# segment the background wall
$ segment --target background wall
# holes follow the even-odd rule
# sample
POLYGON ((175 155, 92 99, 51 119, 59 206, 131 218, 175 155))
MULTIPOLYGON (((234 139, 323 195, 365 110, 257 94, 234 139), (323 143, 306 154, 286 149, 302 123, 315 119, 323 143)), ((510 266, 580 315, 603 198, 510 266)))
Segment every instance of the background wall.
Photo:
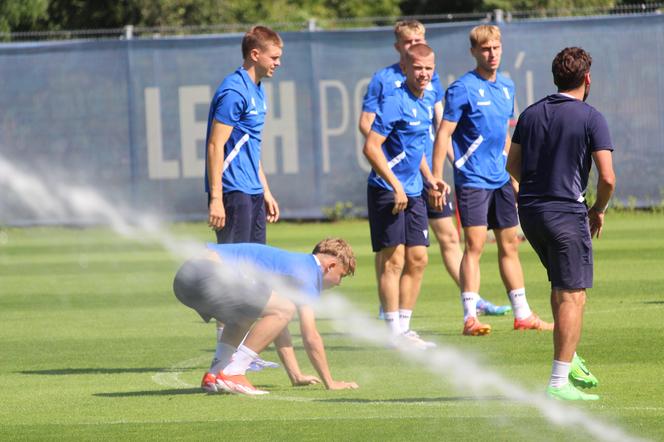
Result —
MULTIPOLYGON (((95 189, 112 203, 157 214, 165 219, 204 219, 207 212, 203 183, 205 130, 210 97, 222 79, 241 64, 240 34, 148 40, 90 41, 0 44, 0 160, 48 182, 95 189)), ((397 60, 391 28, 360 30, 281 33, 285 43, 282 65, 273 78, 265 82, 268 99, 268 118, 264 135, 263 162, 270 185, 280 204, 283 218, 320 218, 323 208, 348 200, 364 212, 368 165, 361 155, 362 139, 357 129, 362 97, 373 72, 397 60)), ((502 24, 504 52, 501 70, 512 77, 517 87, 517 112, 548 93, 556 92, 550 76, 551 59, 564 46, 581 46, 593 55, 592 91, 588 101, 607 117, 614 141, 618 185, 616 197, 624 202, 634 196, 639 205, 659 204, 664 132, 664 75, 659 74, 664 61, 664 16, 651 15, 515 22, 502 24)), ((437 54, 437 68, 444 86, 475 66, 468 52, 468 32, 476 23, 427 26, 427 39, 437 54)), ((30 224, 81 221, 33 210, 20 192, 0 190, 0 224, 30 224)))

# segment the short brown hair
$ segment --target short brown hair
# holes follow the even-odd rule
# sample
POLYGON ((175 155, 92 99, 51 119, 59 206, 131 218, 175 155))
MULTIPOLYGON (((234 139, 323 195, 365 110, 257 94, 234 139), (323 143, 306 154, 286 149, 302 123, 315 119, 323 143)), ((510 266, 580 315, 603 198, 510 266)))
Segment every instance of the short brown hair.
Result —
POLYGON ((400 37, 404 36, 406 34, 410 33, 414 33, 421 34, 423 37, 425 34, 425 27, 420 21, 416 20, 403 20, 397 22, 394 27, 394 32, 396 40, 398 41, 400 37))
POLYGON ((346 268, 346 274, 354 275, 356 264, 356 260, 352 248, 344 239, 338 238, 326 238, 318 243, 314 248, 312 254, 323 254, 332 256, 338 259, 346 268))
POLYGON ((487 42, 491 40, 501 40, 501 31, 497 26, 493 25, 478 25, 471 30, 469 34, 470 44, 474 48, 487 42))
POLYGON ((409 48, 406 54, 406 59, 411 63, 415 57, 426 57, 434 53, 433 49, 427 45, 423 43, 418 44, 414 45, 409 48))
POLYGON ((243 58, 247 59, 253 49, 265 50, 269 43, 279 47, 283 47, 283 42, 280 36, 273 30, 267 27, 257 25, 259 26, 254 26, 244 35, 241 46, 243 58))
POLYGON ((575 89, 583 84, 585 76, 590 70, 592 62, 592 58, 589 53, 578 47, 567 47, 558 53, 553 60, 552 65, 553 80, 559 91, 566 91, 575 89))

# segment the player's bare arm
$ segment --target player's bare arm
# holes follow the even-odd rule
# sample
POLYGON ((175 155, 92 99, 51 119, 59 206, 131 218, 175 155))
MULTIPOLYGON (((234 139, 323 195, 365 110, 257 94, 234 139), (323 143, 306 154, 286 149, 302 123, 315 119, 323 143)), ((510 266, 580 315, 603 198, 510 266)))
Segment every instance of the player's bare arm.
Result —
POLYGON ((314 310, 311 307, 304 305, 299 307, 300 327, 303 340, 303 344, 310 361, 318 373, 326 388, 330 390, 351 389, 355 389, 359 387, 355 382, 337 381, 333 379, 330 372, 322 338, 316 327, 314 310))
POLYGON ((507 161, 506 168, 508 172, 516 183, 520 183, 521 177, 522 151, 520 144, 512 143, 508 156, 507 161))
POLYGON ((377 174, 390 184, 390 186, 394 189, 395 203, 392 213, 396 214, 405 210, 408 203, 408 199, 403 187, 398 179, 393 173, 390 168, 381 147, 387 137, 385 137, 373 131, 370 131, 364 146, 363 153, 377 174))
POLYGON ((452 150, 452 136, 457 126, 458 123, 443 119, 437 130, 433 149, 432 164, 433 168, 432 172, 435 177, 442 180, 443 176, 444 163, 446 158, 452 150))
POLYGON ((608 150, 601 150, 592 153, 593 160, 597 168, 598 173, 597 190, 597 197, 593 206, 589 209, 588 214, 591 233, 591 237, 595 237, 599 238, 601 233, 604 221, 604 212, 607 206, 615 188, 615 174, 612 163, 612 152, 608 150))
POLYGON ((359 123, 359 129, 363 136, 367 138, 371 129, 371 127, 375 119, 376 114, 372 112, 367 112, 363 111, 360 116, 359 123))
POLYGON ((226 216, 222 198, 223 197, 222 178, 224 158, 224 146, 230 137, 233 127, 224 124, 214 119, 207 149, 207 154, 208 180, 210 195, 209 216, 208 223, 211 228, 218 230, 223 228, 226 220, 226 216))
POLYGON ((259 178, 264 190, 264 197, 266 212, 267 221, 270 223, 274 223, 278 221, 280 214, 279 207, 277 202, 270 190, 266 177, 263 170, 262 161, 259 161, 259 178))
POLYGON ((420 165, 420 172, 424 179, 430 204, 437 210, 442 210, 443 205, 447 203, 447 196, 450 191, 450 186, 442 180, 434 177, 429 168, 425 155, 423 155, 420 165))
POLYGON ((274 342, 280 359, 293 386, 304 386, 322 383, 318 377, 310 375, 306 375, 302 373, 296 358, 290 333, 287 327, 277 336, 274 342))

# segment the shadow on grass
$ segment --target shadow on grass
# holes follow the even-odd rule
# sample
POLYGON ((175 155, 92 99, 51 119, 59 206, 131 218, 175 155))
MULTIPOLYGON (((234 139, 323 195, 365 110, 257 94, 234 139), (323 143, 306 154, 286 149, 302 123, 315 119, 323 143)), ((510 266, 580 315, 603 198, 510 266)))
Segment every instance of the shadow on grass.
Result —
POLYGON ((180 372, 184 369, 198 367, 178 367, 177 369, 173 369, 160 367, 143 367, 141 368, 70 368, 41 370, 33 370, 21 371, 17 373, 28 375, 74 375, 97 374, 111 374, 134 373, 176 372, 180 372))
POLYGON ((664 304, 664 301, 645 301, 642 303, 647 304, 664 304))
POLYGON ((369 399, 337 398, 315 400, 314 402, 345 403, 376 404, 397 404, 402 403, 406 404, 415 403, 437 403, 471 401, 504 401, 509 399, 502 396, 493 395, 495 396, 483 396, 479 397, 469 396, 442 397, 426 398, 410 398, 388 399, 369 399))
POLYGON ((96 393, 92 396, 109 398, 126 397, 160 396, 183 395, 188 395, 195 394, 199 395, 206 394, 199 388, 182 388, 178 389, 153 390, 143 391, 122 392, 104 393, 96 393))

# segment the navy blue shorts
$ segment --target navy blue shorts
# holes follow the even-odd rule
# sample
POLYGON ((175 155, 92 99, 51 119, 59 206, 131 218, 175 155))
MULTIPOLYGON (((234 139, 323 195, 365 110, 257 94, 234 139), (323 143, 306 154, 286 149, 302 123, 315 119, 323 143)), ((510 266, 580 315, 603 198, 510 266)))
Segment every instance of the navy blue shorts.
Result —
POLYGON ((509 182, 500 188, 496 189, 488 189, 465 187, 455 187, 457 202, 460 214, 461 224, 464 227, 481 226, 486 226, 490 229, 500 229, 514 227, 519 224, 516 206, 516 201, 514 191, 512 186, 509 182))
POLYGON ((425 202, 421 196, 415 197, 408 197, 408 204, 405 210, 395 215, 391 213, 394 206, 394 192, 373 186, 368 186, 367 192, 368 210, 372 246, 374 253, 386 248, 403 244, 407 246, 428 246, 428 222, 425 202))
POLYGON ((524 234, 547 270, 548 277, 552 288, 561 289, 580 289, 593 287, 593 263, 592 244, 587 215, 586 213, 542 212, 538 213, 524 209, 519 209, 519 216, 524 234))
POLYGON ((439 211, 432 207, 429 203, 428 194, 425 189, 421 195, 425 202, 427 210, 427 217, 430 219, 437 219, 449 217, 453 216, 455 212, 454 207, 453 198, 452 194, 447 195, 447 202, 443 207, 441 211, 439 211))
POLYGON ((237 191, 233 191, 223 194, 223 201, 226 217, 226 222, 224 228, 220 230, 216 230, 217 244, 237 243, 253 243, 266 244, 266 214, 263 194, 252 195, 237 191))

